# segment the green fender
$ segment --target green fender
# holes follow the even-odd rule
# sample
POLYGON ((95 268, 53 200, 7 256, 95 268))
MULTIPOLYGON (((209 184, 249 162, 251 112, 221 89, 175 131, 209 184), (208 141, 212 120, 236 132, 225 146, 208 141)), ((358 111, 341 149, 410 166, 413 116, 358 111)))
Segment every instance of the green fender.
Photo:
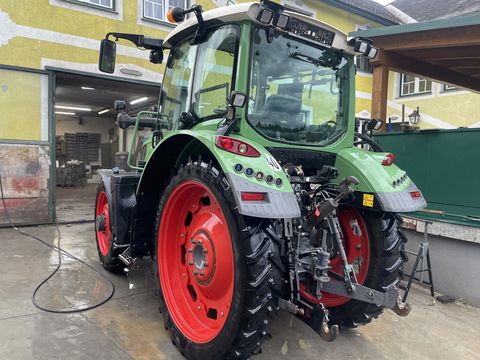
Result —
POLYGON ((195 161, 199 155, 213 160, 225 174, 233 191, 240 214, 254 217, 267 218, 293 218, 301 216, 300 208, 289 182, 280 165, 264 147, 239 135, 231 135, 230 137, 243 141, 259 151, 261 157, 247 157, 229 152, 215 145, 217 134, 207 126, 199 126, 192 130, 179 130, 166 136, 156 147, 149 157, 142 174, 137 191, 140 195, 148 194, 159 198, 161 189, 168 180, 173 169, 184 163, 190 158, 195 161), (265 193, 265 201, 248 201, 242 199, 242 193, 265 193), (253 175, 247 176, 246 171, 247 167, 253 170, 253 175), (242 171, 235 171, 236 164, 242 164, 242 171), (270 175, 273 180, 269 184, 266 180, 270 175), (264 176, 260 179, 256 176, 259 172, 264 176))
POLYGON ((355 187, 355 204, 362 207, 375 209, 392 212, 405 212, 416 211, 425 207, 426 202, 422 194, 413 182, 404 171, 394 164, 387 166, 382 165, 382 161, 388 153, 377 153, 368 151, 355 147, 341 150, 337 155, 335 166, 339 170, 339 175, 335 182, 338 182, 347 176, 354 176, 359 180, 359 184, 355 187))

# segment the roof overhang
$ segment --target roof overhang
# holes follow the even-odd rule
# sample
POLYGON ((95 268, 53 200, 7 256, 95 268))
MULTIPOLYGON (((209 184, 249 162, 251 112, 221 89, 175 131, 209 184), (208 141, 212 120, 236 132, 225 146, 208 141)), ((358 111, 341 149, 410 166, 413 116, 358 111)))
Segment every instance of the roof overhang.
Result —
POLYGON ((382 65, 398 72, 408 73, 452 85, 480 92, 480 15, 393 26, 350 33, 349 36, 360 36, 370 38, 380 50, 374 65, 382 65))

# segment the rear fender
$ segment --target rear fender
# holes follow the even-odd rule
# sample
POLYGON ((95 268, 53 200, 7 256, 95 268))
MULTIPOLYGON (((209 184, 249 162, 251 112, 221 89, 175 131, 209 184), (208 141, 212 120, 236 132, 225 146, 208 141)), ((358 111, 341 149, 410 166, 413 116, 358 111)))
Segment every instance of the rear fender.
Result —
POLYGON ((216 135, 213 131, 209 130, 184 130, 167 137, 159 144, 146 164, 138 189, 138 197, 146 196, 150 199, 154 198, 158 201, 161 191, 167 183, 175 167, 180 166, 190 158, 194 161, 199 156, 213 161, 225 174, 233 191, 237 205, 240 214, 254 217, 267 218, 293 218, 301 216, 300 209, 288 179, 280 166, 270 153, 260 145, 237 135, 231 136, 251 145, 260 152, 260 157, 247 157, 231 153, 220 148, 215 145, 216 135), (266 201, 242 201, 242 192, 261 192, 266 194, 266 201), (247 176, 244 170, 250 167, 254 172, 254 176, 247 176), (243 171, 235 171, 235 164, 242 164, 243 171), (258 180, 255 175, 259 172, 263 172, 263 179, 258 180), (274 180, 269 184, 265 180, 269 174, 274 180))
POLYGON ((335 181, 337 182, 348 176, 354 176, 359 180, 359 184, 355 188, 355 194, 354 204, 365 209, 393 212, 408 212, 420 210, 426 206, 426 201, 422 194, 416 198, 411 195, 419 191, 417 187, 404 171, 394 164, 387 166, 382 165, 382 161, 387 153, 372 152, 357 148, 348 148, 341 151, 337 154, 335 166, 339 170, 339 175, 335 181))

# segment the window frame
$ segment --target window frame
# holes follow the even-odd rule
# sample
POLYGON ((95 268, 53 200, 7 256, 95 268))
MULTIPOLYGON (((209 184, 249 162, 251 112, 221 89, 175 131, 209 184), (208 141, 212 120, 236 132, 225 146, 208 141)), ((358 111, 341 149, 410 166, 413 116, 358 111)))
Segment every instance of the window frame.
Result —
POLYGON ((63 0, 63 1, 71 3, 88 7, 105 11, 117 13, 116 6, 117 8, 117 1, 115 0, 110 0, 111 2, 111 7, 109 7, 89 2, 89 0, 63 0))
POLYGON ((443 84, 442 89, 443 92, 447 92, 456 91, 460 90, 460 88, 455 86, 452 86, 447 84, 443 84))
MULTIPOLYGON (((418 95, 431 94, 432 92, 432 87, 433 83, 431 80, 423 78, 408 74, 400 73, 399 88, 399 97, 405 97, 418 95), (404 80, 406 75, 413 76, 414 78, 413 85, 414 89, 413 92, 409 93, 404 93, 403 89, 404 87, 405 82, 404 80), (430 82, 430 88, 429 90, 421 91, 419 90, 421 81, 426 81, 427 83, 430 82)), ((407 82, 411 84, 412 81, 407 82)))
MULTIPOLYGON (((145 3, 148 1, 152 2, 150 1, 152 0, 142 0, 142 19, 146 21, 157 23, 165 25, 169 25, 173 27, 177 25, 176 24, 169 22, 167 18, 167 14, 168 10, 166 12, 166 9, 170 7, 165 5, 168 3, 171 1, 169 0, 161 0, 162 6, 162 13, 163 19, 159 19, 152 17, 146 15, 145 8, 145 3)), ((190 0, 183 0, 184 4, 184 9, 188 8, 190 4, 190 0)))

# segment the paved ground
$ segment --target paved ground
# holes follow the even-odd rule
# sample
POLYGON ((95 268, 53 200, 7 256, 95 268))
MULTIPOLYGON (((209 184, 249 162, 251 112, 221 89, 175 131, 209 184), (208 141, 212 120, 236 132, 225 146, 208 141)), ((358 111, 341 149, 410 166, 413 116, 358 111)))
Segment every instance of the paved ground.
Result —
MULTIPOLYGON (((163 317, 158 311, 157 300, 153 290, 151 261, 140 261, 125 275, 109 275, 116 287, 115 297, 102 307, 75 315, 50 314, 38 310, 31 304, 31 296, 34 286, 50 272, 57 262, 56 255, 49 249, 8 229, 2 229, 0 236, 0 359, 36 359, 182 359, 163 327, 163 317)), ((380 318, 368 326, 342 333, 334 343, 325 343, 311 330, 301 322, 283 312, 274 323, 272 340, 265 343, 263 353, 255 358, 259 360, 272 359, 422 359, 478 359, 480 352, 480 310, 460 304, 434 304, 424 289, 415 288, 412 294, 413 311, 408 318, 400 318, 388 311, 380 318)), ((61 308, 73 304, 79 306, 95 299, 100 299, 108 290, 104 283, 78 264, 66 259, 61 272, 39 294, 39 300, 43 305, 61 308)), ((98 269, 102 270, 97 260, 92 223, 61 226, 63 246, 98 269)), ((24 228, 51 242, 55 235, 55 227, 24 228)))

